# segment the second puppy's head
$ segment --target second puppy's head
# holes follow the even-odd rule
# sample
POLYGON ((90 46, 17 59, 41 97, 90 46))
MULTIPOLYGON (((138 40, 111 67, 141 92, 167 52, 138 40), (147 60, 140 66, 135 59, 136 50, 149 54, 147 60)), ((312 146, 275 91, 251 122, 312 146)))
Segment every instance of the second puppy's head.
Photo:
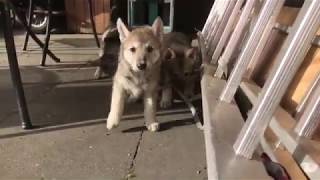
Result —
POLYGON ((170 48, 166 49, 164 55, 164 57, 166 68, 168 68, 174 76, 181 79, 182 80, 186 80, 187 77, 194 75, 196 70, 200 67, 199 61, 198 54, 196 49, 192 47, 187 47, 182 50, 182 52, 177 52, 170 48))
POLYGON ((125 61, 130 65, 132 70, 137 72, 152 69, 153 65, 161 61, 161 45, 163 37, 163 24, 161 19, 157 18, 151 27, 149 26, 141 27, 134 30, 130 32, 123 22, 118 18, 117 24, 117 28, 119 33, 119 37, 121 42, 120 54, 121 60, 125 61))

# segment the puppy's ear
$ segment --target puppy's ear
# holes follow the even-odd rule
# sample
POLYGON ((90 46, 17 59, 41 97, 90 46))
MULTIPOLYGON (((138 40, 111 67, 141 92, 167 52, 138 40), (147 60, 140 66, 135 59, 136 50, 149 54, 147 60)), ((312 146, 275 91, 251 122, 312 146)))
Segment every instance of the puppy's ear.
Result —
POLYGON ((197 52, 195 48, 188 48, 190 49, 186 49, 185 52, 185 57, 187 58, 196 60, 197 58, 197 52))
POLYGON ((165 51, 164 58, 166 61, 168 60, 171 60, 175 58, 176 58, 176 53, 170 48, 169 48, 165 51))
POLYGON ((157 17, 154 22, 152 26, 152 30, 155 36, 159 38, 162 43, 163 37, 163 23, 160 17, 157 17))
POLYGON ((117 27, 119 34, 119 38, 121 42, 125 41, 125 40, 128 36, 130 32, 126 26, 122 21, 120 18, 118 18, 117 23, 117 27))

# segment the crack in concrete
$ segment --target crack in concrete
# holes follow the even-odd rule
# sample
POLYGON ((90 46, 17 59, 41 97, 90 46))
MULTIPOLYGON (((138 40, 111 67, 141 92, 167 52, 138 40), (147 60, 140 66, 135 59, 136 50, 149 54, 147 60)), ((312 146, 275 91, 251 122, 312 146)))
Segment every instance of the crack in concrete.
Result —
POLYGON ((129 159, 129 166, 126 173, 125 178, 126 179, 132 179, 130 178, 135 177, 134 172, 134 170, 136 162, 136 158, 138 154, 138 152, 140 148, 143 136, 144 130, 141 130, 136 146, 134 150, 134 151, 133 155, 131 159, 129 159))
POLYGON ((141 143, 144 131, 143 129, 140 133, 138 141, 136 146, 135 149, 133 156, 133 158, 132 158, 130 163, 129 170, 134 168, 135 164, 135 161, 138 154, 138 152, 140 148, 141 143))

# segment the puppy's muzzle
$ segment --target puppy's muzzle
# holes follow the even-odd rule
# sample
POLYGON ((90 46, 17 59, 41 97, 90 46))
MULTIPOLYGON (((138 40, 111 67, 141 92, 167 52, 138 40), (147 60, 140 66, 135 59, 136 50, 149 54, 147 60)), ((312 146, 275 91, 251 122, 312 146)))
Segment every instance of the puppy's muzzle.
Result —
POLYGON ((137 63, 137 68, 140 70, 145 70, 147 66, 147 64, 145 63, 139 63, 138 65, 137 63))

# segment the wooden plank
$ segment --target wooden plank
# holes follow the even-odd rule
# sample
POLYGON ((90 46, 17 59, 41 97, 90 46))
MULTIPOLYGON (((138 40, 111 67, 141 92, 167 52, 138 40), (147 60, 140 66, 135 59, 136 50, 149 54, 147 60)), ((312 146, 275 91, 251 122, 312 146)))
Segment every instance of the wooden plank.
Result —
POLYGON ((93 0, 93 10, 94 18, 96 25, 97 33, 103 33, 105 29, 106 29, 110 22, 111 13, 110 6, 110 0, 93 0))
POLYGON ((299 70, 295 76, 289 87, 287 92, 284 97, 282 103, 283 107, 291 113, 294 113, 298 103, 300 102, 304 95, 307 91, 314 79, 320 71, 320 48, 314 47, 312 47, 309 51, 304 61, 299 70))
POLYGON ((277 19, 277 21, 278 23, 286 25, 291 26, 295 20, 299 12, 300 8, 296 8, 284 6, 281 11, 277 19))
MULTIPOLYGON (((297 105, 301 100, 310 84, 319 72, 320 70, 320 48, 312 47, 309 51, 303 63, 295 76, 283 98, 281 105, 290 113, 294 113, 297 105)), ((270 73, 270 70, 274 63, 274 60, 278 53, 286 37, 282 34, 276 31, 274 31, 272 36, 269 41, 262 55, 259 63, 254 67, 249 67, 246 77, 252 80, 262 87, 270 73)))
POLYGON ((272 30, 271 34, 268 41, 263 50, 259 58, 259 61, 255 64, 251 64, 249 65, 245 76, 246 78, 254 80, 259 86, 263 86, 266 80, 269 75, 272 65, 273 67, 274 61, 282 46, 286 38, 286 35, 276 30, 272 30))
MULTIPOLYGON (((88 0, 65 0, 66 13, 67 25, 69 31, 76 33, 92 33, 92 29, 91 26, 89 13, 88 0)), ((103 33, 110 22, 111 14, 110 4, 110 0, 92 0, 93 11, 94 19, 96 26, 97 33, 103 33)))
MULTIPOLYGON (((301 100, 310 84, 319 71, 320 69, 320 51, 319 47, 313 46, 309 51, 305 59, 298 72, 295 76, 282 100, 281 105, 290 113, 294 113, 297 105, 301 100)), ((260 60, 257 64, 249 66, 246 75, 247 78, 252 80, 262 87, 270 73, 270 70, 274 63, 274 61, 287 35, 288 34, 280 32, 277 30, 273 30, 272 34, 267 44, 264 48, 264 50, 260 56, 260 60)), ((300 9, 298 8, 287 7, 283 7, 279 16, 278 17, 278 23, 285 25, 291 26, 293 23, 300 9)), ((319 28, 318 34, 320 34, 320 30, 319 28)))
MULTIPOLYGON (((279 107, 276 112, 273 116, 269 126, 277 137, 286 148, 287 150, 307 175, 310 179, 320 179, 320 160, 319 156, 320 152, 320 146, 319 142, 318 142, 303 138, 300 138, 294 133, 292 131, 296 123, 290 114, 280 107, 279 107)), ((242 82, 240 86, 243 92, 245 93, 252 104, 256 103, 258 95, 262 89, 253 83, 246 82, 242 82)))

